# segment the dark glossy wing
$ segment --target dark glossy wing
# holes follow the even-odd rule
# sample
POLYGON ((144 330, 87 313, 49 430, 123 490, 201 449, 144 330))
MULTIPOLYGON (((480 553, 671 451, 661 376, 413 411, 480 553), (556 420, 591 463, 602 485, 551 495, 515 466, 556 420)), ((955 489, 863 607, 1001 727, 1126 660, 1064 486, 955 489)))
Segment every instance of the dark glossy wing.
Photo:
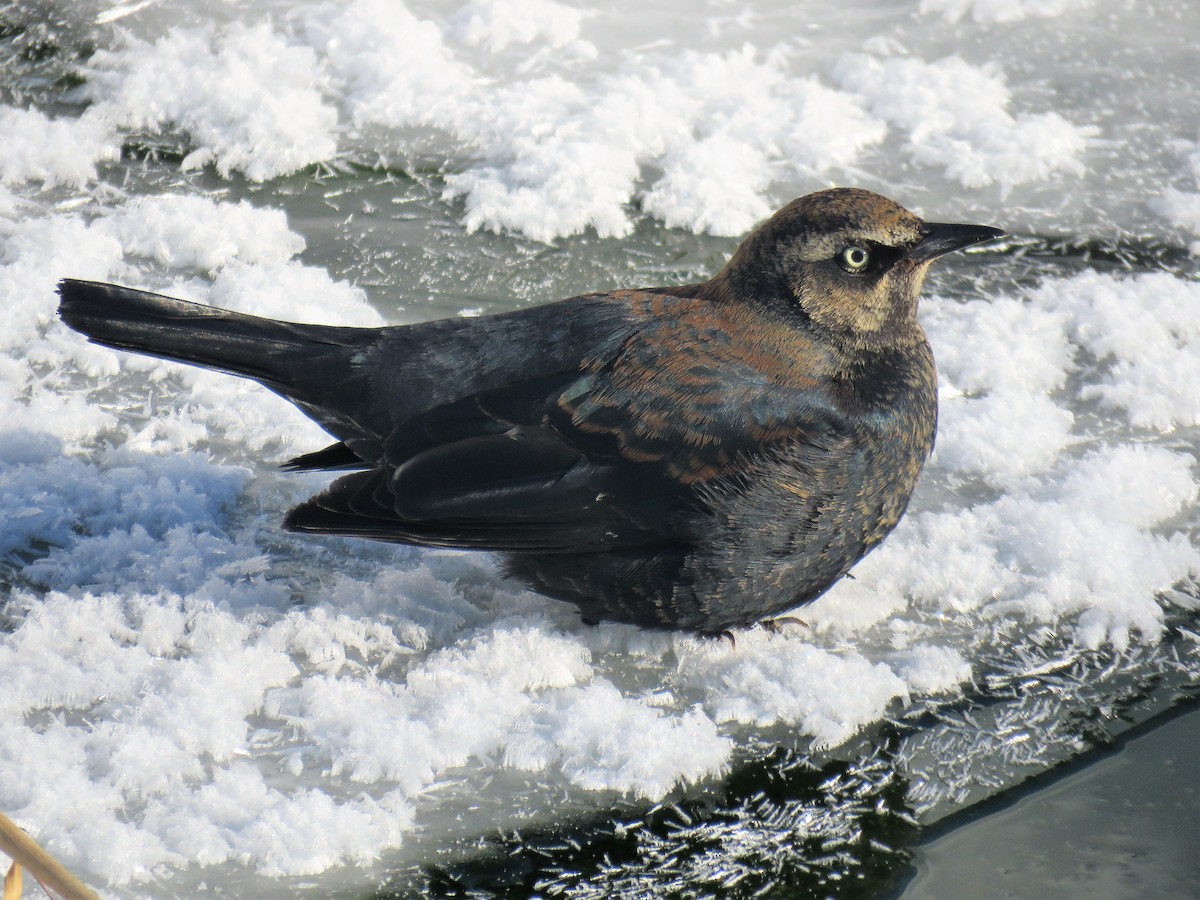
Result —
POLYGON ((517 412, 578 371, 581 359, 625 338, 630 327, 629 306, 622 293, 586 295, 539 307, 479 319, 459 318, 387 328, 354 328, 299 324, 248 315, 109 284, 68 279, 59 283, 62 321, 103 345, 197 365, 253 379, 291 400, 347 448, 329 449, 297 459, 295 468, 339 468, 355 464, 348 453, 371 465, 380 460, 385 439, 398 432, 410 435, 415 450, 488 428, 492 417, 477 409, 479 399, 499 387, 498 404, 517 412))
POLYGON ((302 398, 304 409, 361 458, 373 464, 381 460, 387 443, 393 463, 427 449, 474 435, 504 432, 507 421, 522 422, 539 413, 547 395, 577 375, 582 358, 624 340, 630 329, 628 305, 619 293, 582 296, 543 306, 478 319, 460 318, 376 330, 373 340, 346 357, 340 377, 328 378, 302 398))
POLYGON ((750 316, 732 319, 707 301, 648 292, 627 293, 629 315, 622 339, 603 342, 574 369, 488 388, 411 417, 384 441, 379 469, 339 479, 327 492, 294 510, 286 524, 295 530, 331 532, 418 544, 541 553, 578 553, 678 544, 692 540, 687 533, 708 482, 721 482, 725 490, 764 455, 795 444, 812 445, 815 466, 828 436, 842 429, 821 368, 830 364, 787 323, 750 316))
POLYGON ((423 451, 395 469, 385 466, 341 478, 329 490, 291 511, 285 525, 292 530, 344 534, 420 545, 545 553, 597 551, 671 543, 680 527, 680 517, 691 501, 685 492, 645 467, 592 459, 569 447, 551 430, 535 427, 517 427, 500 434, 470 437, 423 451))

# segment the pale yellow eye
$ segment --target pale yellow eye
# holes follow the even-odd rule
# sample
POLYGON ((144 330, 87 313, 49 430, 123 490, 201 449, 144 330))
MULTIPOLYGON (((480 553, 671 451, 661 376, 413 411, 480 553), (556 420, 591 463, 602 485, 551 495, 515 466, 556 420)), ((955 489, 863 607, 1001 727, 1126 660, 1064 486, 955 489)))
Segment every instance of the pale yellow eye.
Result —
POLYGON ((862 247, 852 246, 843 250, 840 257, 841 264, 848 272, 859 272, 865 269, 870 261, 870 255, 868 251, 862 247))

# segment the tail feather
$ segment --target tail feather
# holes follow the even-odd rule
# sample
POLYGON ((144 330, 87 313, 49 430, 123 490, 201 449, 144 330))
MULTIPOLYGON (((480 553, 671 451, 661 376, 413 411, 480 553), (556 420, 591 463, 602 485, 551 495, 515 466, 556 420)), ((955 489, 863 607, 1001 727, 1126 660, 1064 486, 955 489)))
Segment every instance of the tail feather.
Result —
POLYGON ((67 279, 59 282, 59 314, 64 322, 98 344, 197 365, 253 379, 296 400, 307 400, 307 386, 318 384, 349 359, 351 350, 369 339, 370 330, 295 324, 229 311, 105 283, 67 279))

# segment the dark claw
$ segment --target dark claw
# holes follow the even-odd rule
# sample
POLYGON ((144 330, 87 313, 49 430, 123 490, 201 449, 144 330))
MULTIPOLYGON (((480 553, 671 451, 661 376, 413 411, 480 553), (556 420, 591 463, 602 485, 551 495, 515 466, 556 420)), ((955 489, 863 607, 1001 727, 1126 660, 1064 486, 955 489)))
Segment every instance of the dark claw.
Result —
POLYGON ((783 632, 785 626, 798 626, 808 629, 810 626, 805 621, 797 617, 786 616, 770 619, 764 619, 759 623, 762 628, 772 634, 779 634, 783 632))

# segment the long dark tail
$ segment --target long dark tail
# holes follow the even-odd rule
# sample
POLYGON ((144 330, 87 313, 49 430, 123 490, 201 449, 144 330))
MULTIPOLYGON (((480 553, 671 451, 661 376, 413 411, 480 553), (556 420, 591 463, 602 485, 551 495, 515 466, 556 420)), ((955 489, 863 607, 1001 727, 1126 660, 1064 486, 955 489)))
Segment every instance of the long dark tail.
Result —
POLYGON ((330 377, 342 376, 354 351, 372 340, 377 330, 296 324, 252 316, 105 283, 67 279, 59 282, 59 313, 64 322, 97 344, 198 365, 253 379, 295 400, 308 401, 330 377))

